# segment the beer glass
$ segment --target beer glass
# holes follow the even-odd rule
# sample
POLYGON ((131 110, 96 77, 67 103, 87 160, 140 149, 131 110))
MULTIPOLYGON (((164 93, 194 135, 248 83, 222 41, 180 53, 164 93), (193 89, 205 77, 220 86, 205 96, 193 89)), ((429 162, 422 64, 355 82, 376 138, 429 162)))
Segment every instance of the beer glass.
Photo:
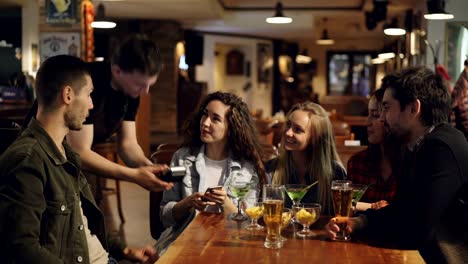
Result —
POLYGON ((284 186, 280 185, 273 185, 269 184, 263 186, 263 204, 264 212, 263 216, 265 224, 267 228, 267 235, 264 244, 265 247, 275 249, 283 247, 283 243, 281 240, 281 230, 282 216, 284 205, 284 186))
POLYGON ((351 213, 353 193, 353 190, 351 186, 352 181, 336 180, 332 182, 331 190, 332 192, 333 206, 335 214, 335 218, 340 230, 336 235, 335 240, 342 241, 349 241, 351 238, 349 233, 346 229, 348 220, 351 213))

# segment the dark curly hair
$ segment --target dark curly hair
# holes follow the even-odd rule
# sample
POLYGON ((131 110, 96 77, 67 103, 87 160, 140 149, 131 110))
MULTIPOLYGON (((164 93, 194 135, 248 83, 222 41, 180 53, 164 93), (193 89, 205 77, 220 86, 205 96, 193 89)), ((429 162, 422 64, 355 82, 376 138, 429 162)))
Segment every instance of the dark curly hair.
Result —
POLYGON ((256 127, 247 105, 237 96, 233 94, 220 92, 215 92, 206 96, 200 104, 198 110, 184 125, 184 141, 181 147, 188 147, 191 154, 195 154, 204 143, 200 140, 200 121, 207 106, 211 101, 217 100, 230 107, 226 113, 225 119, 228 123, 228 128, 226 150, 231 153, 233 159, 254 162, 256 171, 260 179, 260 184, 266 184, 266 175, 262 160, 263 149, 258 139, 256 127))

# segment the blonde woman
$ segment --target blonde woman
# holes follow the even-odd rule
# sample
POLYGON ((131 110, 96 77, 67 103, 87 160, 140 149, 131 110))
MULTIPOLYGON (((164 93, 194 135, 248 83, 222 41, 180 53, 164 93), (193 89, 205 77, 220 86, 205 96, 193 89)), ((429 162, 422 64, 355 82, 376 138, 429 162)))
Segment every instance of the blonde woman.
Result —
MULTIPOLYGON (((308 101, 294 105, 287 115, 287 122, 282 137, 279 157, 268 162, 265 167, 271 178, 272 183, 277 184, 311 184, 317 181, 318 183, 309 189, 307 193, 301 202, 312 202, 321 204, 323 209, 323 214, 332 214, 331 193, 331 181, 335 179, 346 179, 346 173, 342 165, 336 150, 332 128, 327 112, 319 105, 308 101)), ((285 206, 290 207, 292 203, 287 196, 285 206)))

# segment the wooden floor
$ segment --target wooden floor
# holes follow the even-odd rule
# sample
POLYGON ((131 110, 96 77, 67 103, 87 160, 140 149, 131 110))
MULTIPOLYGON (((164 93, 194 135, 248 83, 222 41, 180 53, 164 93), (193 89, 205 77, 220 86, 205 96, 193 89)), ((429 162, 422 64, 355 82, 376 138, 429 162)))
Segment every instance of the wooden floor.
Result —
MULTIPOLYGON (((108 231, 118 235, 125 241, 127 242, 128 246, 139 247, 147 245, 153 245, 157 242, 150 236, 149 215, 149 192, 135 184, 121 181, 122 205, 124 215, 126 222, 125 224, 121 224, 117 209, 116 195, 109 195, 105 197, 101 205, 106 221, 106 227, 108 231)), ((114 180, 107 180, 107 187, 114 187, 114 180)), ((127 262, 119 262, 122 263, 129 263, 127 262)))

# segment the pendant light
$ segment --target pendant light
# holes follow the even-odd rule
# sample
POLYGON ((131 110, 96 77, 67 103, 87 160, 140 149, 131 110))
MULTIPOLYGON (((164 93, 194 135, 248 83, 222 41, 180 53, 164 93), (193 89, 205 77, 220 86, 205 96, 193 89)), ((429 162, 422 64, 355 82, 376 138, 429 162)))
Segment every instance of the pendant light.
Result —
POLYGON ((312 59, 308 54, 308 53, 307 49, 304 49, 302 53, 298 54, 297 53, 296 60, 295 58, 296 63, 301 64, 307 64, 311 62, 312 60, 312 59))
POLYGON ((424 15, 424 18, 430 20, 446 20, 453 19, 455 15, 446 12, 445 9, 445 0, 427 0, 427 5, 428 13, 424 15))
POLYGON ((384 25, 384 32, 386 35, 395 36, 399 36, 404 35, 406 34, 406 30, 398 26, 398 20, 397 18, 393 18, 390 24, 388 24, 384 25))
POLYGON ((329 37, 327 27, 326 29, 327 18, 324 18, 323 20, 323 24, 324 28, 322 32, 321 38, 316 41, 317 44, 320 45, 330 45, 334 44, 334 40, 329 37))
POLYGON ((116 25, 116 23, 111 21, 106 18, 105 13, 105 9, 103 4, 101 2, 98 6, 97 11, 97 15, 96 15, 94 20, 91 24, 92 28, 110 29, 115 27, 116 25))
POLYGON ((294 20, 290 17, 288 17, 284 16, 283 11, 283 7, 280 1, 276 5, 275 11, 275 15, 272 17, 270 17, 266 18, 266 22, 272 24, 288 24, 292 22, 294 20))

